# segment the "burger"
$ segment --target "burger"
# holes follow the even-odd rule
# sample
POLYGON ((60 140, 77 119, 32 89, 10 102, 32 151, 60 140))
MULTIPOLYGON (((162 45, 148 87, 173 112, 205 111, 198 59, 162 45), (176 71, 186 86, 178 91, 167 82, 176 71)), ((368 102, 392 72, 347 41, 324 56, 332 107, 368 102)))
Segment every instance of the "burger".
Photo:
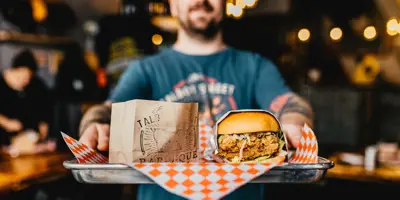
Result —
POLYGON ((231 163, 250 162, 254 162, 259 163, 266 162, 270 159, 287 152, 286 140, 282 131, 281 130, 278 120, 271 114, 267 112, 255 111, 249 111, 247 112, 233 112, 229 114, 217 124, 217 138, 218 148, 216 152, 216 155, 225 160, 231 163))

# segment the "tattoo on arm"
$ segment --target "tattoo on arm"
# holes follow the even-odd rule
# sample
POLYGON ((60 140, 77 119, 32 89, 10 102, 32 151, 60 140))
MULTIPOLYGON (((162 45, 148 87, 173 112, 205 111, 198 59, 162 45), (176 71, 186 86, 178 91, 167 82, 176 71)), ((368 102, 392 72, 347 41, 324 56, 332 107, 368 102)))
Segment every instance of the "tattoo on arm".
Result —
POLYGON ((275 114, 279 119, 282 115, 289 113, 295 113, 300 114, 309 119, 313 119, 313 112, 310 104, 305 100, 301 97, 293 93, 288 93, 283 95, 276 98, 272 103, 270 108, 275 114))
POLYGON ((79 129, 79 136, 81 136, 86 129, 87 129, 90 124, 95 123, 100 123, 109 124, 111 119, 111 106, 107 105, 96 105, 89 109, 84 115, 81 121, 79 129))

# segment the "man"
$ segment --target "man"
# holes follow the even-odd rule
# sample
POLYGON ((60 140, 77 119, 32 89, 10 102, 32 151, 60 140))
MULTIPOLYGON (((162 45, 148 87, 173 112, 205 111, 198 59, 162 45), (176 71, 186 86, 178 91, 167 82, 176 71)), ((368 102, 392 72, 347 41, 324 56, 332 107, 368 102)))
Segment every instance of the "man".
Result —
MULTIPOLYGON (((297 147, 301 135, 300 130, 305 122, 312 126, 312 111, 308 103, 292 92, 285 84, 277 68, 269 61, 254 53, 242 51, 229 47, 223 43, 220 25, 222 20, 225 1, 221 0, 172 0, 170 6, 172 15, 179 20, 178 38, 173 47, 162 52, 131 64, 120 80, 115 90, 105 105, 95 107, 88 111, 83 118, 80 129, 82 134, 80 141, 100 150, 107 150, 108 144, 110 113, 110 102, 118 102, 136 99, 147 99, 182 102, 192 102, 196 101, 200 103, 200 126, 212 126, 216 120, 229 110, 240 109, 259 108, 273 111, 279 118, 284 128, 291 145, 297 147)), ((171 194, 156 185, 139 185, 138 199, 180 199, 179 197, 171 194)), ((226 199, 262 199, 262 187, 258 185, 248 184, 227 196, 226 199)))
POLYGON ((37 68, 36 60, 30 51, 24 50, 14 57, 11 67, 5 70, 0 77, 0 92, 1 96, 0 101, 0 146, 6 146, 10 145, 14 147, 14 151, 22 148, 31 151, 25 153, 35 153, 50 150, 54 150, 55 146, 54 143, 36 146, 36 143, 30 143, 30 141, 38 141, 47 137, 48 131, 48 123, 50 111, 49 100, 49 95, 47 88, 35 75, 37 68), (30 137, 32 132, 35 137, 30 137), (27 148, 28 145, 33 148, 27 148))

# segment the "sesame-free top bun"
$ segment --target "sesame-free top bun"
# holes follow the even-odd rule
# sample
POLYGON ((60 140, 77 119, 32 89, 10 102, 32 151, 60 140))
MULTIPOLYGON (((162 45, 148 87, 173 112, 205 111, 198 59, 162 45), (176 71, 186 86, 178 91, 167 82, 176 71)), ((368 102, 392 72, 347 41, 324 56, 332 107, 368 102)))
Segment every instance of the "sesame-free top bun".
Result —
POLYGON ((217 133, 220 134, 242 134, 246 133, 265 132, 278 132, 280 129, 279 124, 275 117, 267 113, 261 112, 242 112, 238 113, 232 113, 225 118, 218 124, 218 128, 217 133))

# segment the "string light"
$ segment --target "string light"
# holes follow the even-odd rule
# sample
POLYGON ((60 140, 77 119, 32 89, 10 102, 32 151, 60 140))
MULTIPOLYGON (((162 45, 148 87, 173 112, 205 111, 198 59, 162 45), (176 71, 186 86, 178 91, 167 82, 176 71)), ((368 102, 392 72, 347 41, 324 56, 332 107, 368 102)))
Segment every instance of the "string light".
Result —
POLYGON ((242 9, 245 9, 246 8, 246 4, 245 4, 244 0, 236 0, 236 6, 238 6, 242 9))
POLYGON ((237 18, 241 17, 243 13, 243 9, 238 5, 237 5, 233 7, 232 11, 232 15, 237 18))
POLYGON ((258 0, 228 0, 226 4, 226 12, 227 16, 232 16, 236 18, 240 18, 244 13, 244 9, 253 7, 257 4, 258 0))
POLYGON ((397 19, 393 18, 389 20, 388 21, 386 25, 386 30, 388 34, 388 35, 393 36, 397 34, 399 29, 399 24, 397 19))
POLYGON ((162 36, 158 34, 154 34, 152 37, 152 40, 153 44, 158 45, 162 44, 163 40, 162 36))
POLYGON ((311 35, 309 30, 305 28, 304 28, 300 30, 299 29, 298 36, 299 40, 304 42, 308 40, 309 40, 309 39, 311 35))
POLYGON ((228 3, 225 5, 227 5, 226 9, 226 13, 228 16, 233 15, 233 12, 231 12, 235 9, 234 6, 236 6, 232 3, 228 3))
POLYGON ((243 0, 245 5, 247 5, 245 6, 251 8, 255 6, 257 2, 257 0, 243 0))
POLYGON ((377 36, 377 32, 375 27, 373 26, 369 26, 365 28, 364 31, 364 37, 368 40, 372 40, 377 36))
POLYGON ((42 0, 31 0, 32 12, 33 17, 36 22, 41 22, 47 18, 48 14, 47 6, 45 2, 42 0))
POLYGON ((343 34, 341 29, 338 27, 333 28, 330 32, 330 35, 331 39, 335 41, 340 40, 343 34))

